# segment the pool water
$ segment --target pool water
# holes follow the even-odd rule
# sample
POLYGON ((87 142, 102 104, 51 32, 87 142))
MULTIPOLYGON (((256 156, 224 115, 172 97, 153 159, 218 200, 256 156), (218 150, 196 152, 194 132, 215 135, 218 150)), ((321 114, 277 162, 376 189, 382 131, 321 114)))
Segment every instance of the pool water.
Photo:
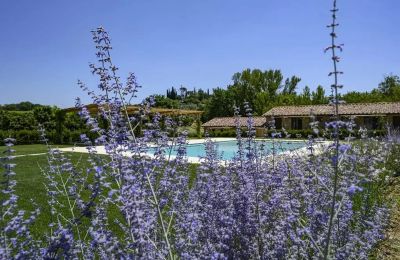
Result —
MULTIPOLYGON (((261 153, 265 155, 272 154, 273 148, 274 146, 276 153, 281 153, 287 151, 292 151, 306 146, 306 142, 296 141, 275 141, 275 145, 272 141, 256 141, 257 149, 261 153)), ((218 154, 220 155, 222 160, 232 160, 238 151, 237 140, 233 140, 231 141, 221 141, 215 142, 218 154)), ((206 155, 205 146, 204 142, 197 144, 188 144, 186 152, 188 157, 203 157, 206 155)), ((171 155, 176 155, 178 150, 174 149, 171 151, 171 155)), ((149 152, 150 154, 154 154, 155 149, 150 149, 149 152)), ((242 147, 246 147, 246 143, 244 142, 242 147)))

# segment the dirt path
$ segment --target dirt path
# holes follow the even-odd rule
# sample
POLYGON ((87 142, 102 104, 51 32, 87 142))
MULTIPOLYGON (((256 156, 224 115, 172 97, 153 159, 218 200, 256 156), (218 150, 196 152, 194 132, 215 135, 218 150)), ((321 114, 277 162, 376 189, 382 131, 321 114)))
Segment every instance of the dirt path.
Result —
POLYGON ((390 187, 390 190, 388 190, 388 201, 393 202, 393 207, 391 213, 391 218, 387 230, 385 234, 385 240, 380 243, 376 249, 374 256, 374 258, 379 259, 400 259, 400 177, 397 177, 394 182, 390 187))

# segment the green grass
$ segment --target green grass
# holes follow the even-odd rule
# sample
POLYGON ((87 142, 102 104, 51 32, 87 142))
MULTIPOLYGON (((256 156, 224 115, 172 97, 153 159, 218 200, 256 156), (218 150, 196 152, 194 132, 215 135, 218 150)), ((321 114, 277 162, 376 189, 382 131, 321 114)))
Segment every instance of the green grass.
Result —
MULTIPOLYGON (((49 199, 45 188, 45 184, 47 181, 44 175, 41 171, 41 168, 45 169, 48 167, 47 154, 42 155, 17 157, 11 162, 17 164, 14 170, 16 173, 15 178, 17 182, 16 189, 16 194, 19 196, 18 201, 18 208, 30 212, 34 211, 37 207, 41 211, 39 216, 30 228, 32 235, 36 238, 43 240, 50 230, 48 224, 55 221, 51 219, 50 208, 48 201, 49 199)), ((86 169, 90 168, 88 161, 89 154, 79 153, 65 153, 66 157, 70 158, 75 167, 78 172, 86 172, 86 169)), ((66 207, 57 209, 65 216, 72 219, 71 214, 68 208, 66 198, 62 197, 60 201, 66 207)), ((109 214, 110 219, 121 218, 121 217, 118 211, 115 210, 109 214)), ((86 230, 85 226, 89 225, 89 218, 82 218, 81 230, 86 230)), ((111 223, 110 228, 117 233, 121 232, 116 224, 111 223)), ((88 193, 83 196, 89 197, 88 193)))
MULTIPOLYGON (((41 212, 38 218, 31 227, 31 231, 34 237, 43 239, 45 234, 49 231, 48 224, 51 222, 50 207, 48 203, 48 198, 44 184, 47 182, 40 168, 46 168, 48 165, 47 154, 41 155, 16 157, 11 161, 17 165, 14 170, 16 173, 15 178, 17 182, 16 193, 19 197, 18 202, 18 207, 28 212, 39 208, 41 212)), ((70 152, 64 154, 70 158, 72 163, 75 165, 79 172, 84 172, 91 165, 87 162, 89 155, 84 153, 68 153, 70 152)), ((42 145, 19 145, 13 147, 19 155, 45 153, 47 150, 46 146, 42 145)), ((192 186, 194 182, 197 165, 191 164, 189 167, 190 176, 189 185, 192 186)), ((110 219, 120 218, 118 210, 113 210, 110 213, 110 219)), ((120 231, 117 225, 112 225, 111 229, 118 234, 120 231)), ((67 217, 70 213, 66 207, 63 211, 67 217)), ((0 152, 4 151, 7 147, 2 146, 0 152)), ((89 219, 84 219, 85 225, 88 224, 89 219)), ((100 155, 105 158, 106 158, 106 155, 100 155)), ((0 168, 0 174, 3 172, 0 168)))
POLYGON ((32 110, 28 111, 24 111, 14 110, 3 110, 9 112, 9 113, 22 114, 32 113, 32 110))
MULTIPOLYGON (((13 146, 13 148, 16 152, 13 154, 16 155, 37 154, 42 153, 46 153, 48 150, 47 146, 42 144, 35 144, 33 145, 17 145, 13 146)), ((2 157, 3 152, 7 150, 7 147, 5 146, 0 146, 0 157, 2 157)), ((67 147, 71 147, 71 145, 53 145, 52 148, 58 148, 67 147)))
POLYGON ((389 184, 385 188, 380 191, 383 195, 385 201, 389 207, 390 211, 390 217, 388 225, 386 229, 385 235, 385 239, 378 244, 371 255, 371 259, 398 259, 400 255, 400 225, 398 224, 400 221, 400 144, 393 147, 389 157, 387 161, 384 166, 384 167, 395 174, 391 176, 389 184))
MULTIPOLYGON (((37 156, 28 156, 18 157, 13 160, 16 165, 15 170, 16 174, 15 178, 17 182, 16 193, 19 197, 18 204, 20 209, 28 211, 32 211, 38 207, 42 211, 32 227, 32 232, 34 236, 43 237, 45 231, 48 230, 48 225, 50 222, 50 209, 44 184, 46 181, 44 176, 41 172, 40 167, 46 168, 47 162, 47 155, 39 155, 37 156)), ((73 162, 81 161, 80 167, 86 167, 87 165, 86 160, 88 156, 87 154, 69 153, 73 162)), ((29 151, 32 149, 28 149, 25 151, 29 151)))

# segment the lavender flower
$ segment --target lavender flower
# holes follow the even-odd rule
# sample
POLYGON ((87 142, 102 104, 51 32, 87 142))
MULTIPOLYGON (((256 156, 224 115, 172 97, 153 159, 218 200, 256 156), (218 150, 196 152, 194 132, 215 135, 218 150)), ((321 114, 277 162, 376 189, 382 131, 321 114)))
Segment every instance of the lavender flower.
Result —
MULTIPOLYGON (((359 144, 346 144, 338 142, 340 128, 354 129, 354 124, 339 120, 336 110, 333 122, 327 122, 326 128, 334 142, 325 146, 317 153, 314 148, 316 144, 312 135, 308 139, 309 157, 294 151, 285 155, 278 153, 281 141, 272 121, 270 126, 273 133, 273 151, 257 144, 251 107, 244 103, 247 125, 240 125, 240 110, 235 109, 238 152, 232 161, 223 161, 215 143, 207 137, 205 144, 206 154, 197 166, 189 165, 187 155, 187 133, 180 130, 180 119, 151 113, 152 97, 143 101, 137 113, 128 113, 127 106, 135 96, 139 87, 135 75, 130 73, 124 85, 111 58, 111 43, 108 33, 101 27, 92 32, 96 50, 97 63, 90 65, 91 70, 99 79, 98 90, 92 91, 81 82, 77 83, 91 98, 98 109, 97 115, 92 113, 77 99, 76 105, 80 110, 79 114, 95 137, 80 136, 88 151, 86 168, 77 166, 71 156, 48 146, 48 165, 41 168, 45 177, 50 211, 49 229, 40 242, 30 238, 29 226, 40 212, 36 212, 26 219, 24 211, 18 211, 12 160, 12 139, 6 139, 8 153, 3 159, 2 206, 0 258, 90 259, 272 259, 367 258, 369 250, 381 239, 388 213, 383 202, 373 197, 370 186, 379 187, 387 172, 378 168, 386 162, 392 147, 399 144, 400 139, 393 136, 388 141, 378 145, 373 139, 359 144), (107 156, 98 155, 97 146, 103 146, 107 156)), ((313 118, 311 126, 320 141, 318 122, 313 118)), ((336 6, 333 11, 334 21, 329 27, 336 28, 336 6)), ((342 49, 333 42, 328 50, 342 49)), ((333 100, 336 109, 339 102, 336 94, 333 100)), ((338 57, 333 52, 332 61, 339 62, 338 57)), ((47 142, 44 129, 41 140, 47 142)), ((340 73, 336 70, 330 74, 336 77, 340 73)), ((335 79, 334 91, 340 88, 335 79)), ((332 37, 337 37, 333 29, 332 37)))

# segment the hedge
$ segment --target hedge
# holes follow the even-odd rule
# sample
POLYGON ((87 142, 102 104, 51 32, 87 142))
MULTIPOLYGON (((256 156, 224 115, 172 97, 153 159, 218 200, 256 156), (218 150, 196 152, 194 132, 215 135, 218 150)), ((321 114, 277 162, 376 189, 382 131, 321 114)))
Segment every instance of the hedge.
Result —
MULTIPOLYGON (((61 138, 56 132, 57 131, 52 131, 46 132, 46 137, 50 144, 74 144, 82 142, 80 138, 81 134, 86 134, 93 142, 97 136, 97 134, 89 131, 69 131, 67 130, 62 132, 61 138)), ((16 139, 16 144, 37 144, 42 143, 40 136, 39 131, 35 130, 28 130, 8 131, 0 130, 0 145, 4 145, 4 139, 10 137, 16 139)))

